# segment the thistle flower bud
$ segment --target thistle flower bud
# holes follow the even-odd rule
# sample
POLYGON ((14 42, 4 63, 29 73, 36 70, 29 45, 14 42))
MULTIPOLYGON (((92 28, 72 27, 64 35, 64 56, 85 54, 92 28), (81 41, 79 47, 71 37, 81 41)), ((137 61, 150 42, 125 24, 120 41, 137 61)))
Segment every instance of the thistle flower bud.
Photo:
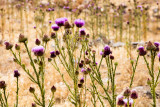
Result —
POLYGON ((131 93, 130 97, 133 99, 137 99, 138 98, 138 94, 136 90, 134 88, 132 91, 131 89, 131 93))
POLYGON ((15 48, 16 50, 20 50, 20 46, 17 44, 16 43, 15 48))
POLYGON ((20 34, 19 37, 19 42, 22 43, 23 43, 28 40, 24 35, 20 34))
POLYGON ((94 50, 91 51, 93 52, 91 53, 96 54, 96 51, 94 50))
POLYGON ((153 45, 152 42, 149 41, 147 44, 147 45, 146 49, 149 50, 156 50, 156 46, 153 45))
POLYGON ((67 20, 64 25, 65 29, 67 29, 71 28, 71 26, 67 20))
POLYGON ((12 49, 13 45, 8 42, 3 43, 5 44, 6 48, 6 50, 12 49))
POLYGON ((61 54, 60 53, 57 49, 55 53, 57 54, 55 55, 57 55, 61 54))
POLYGON ((126 97, 130 96, 131 92, 131 90, 127 87, 123 94, 125 97, 126 97))
POLYGON ((148 77, 147 82, 148 83, 146 84, 151 85, 151 81, 148 77))
POLYGON ((82 68, 83 67, 83 63, 79 63, 79 67, 82 68))
POLYGON ((112 55, 110 55, 110 59, 113 60, 114 60, 114 56, 112 55))
POLYGON ((50 42, 50 38, 46 35, 45 34, 42 40, 47 43, 49 40, 50 42))
POLYGON ((56 34, 52 32, 51 34, 51 38, 54 39, 56 38, 56 34))
POLYGON ((56 57, 56 53, 57 52, 54 51, 50 52, 50 56, 51 58, 55 58, 56 57))
POLYGON ((90 73, 91 71, 91 69, 89 68, 87 68, 87 73, 90 73))
POLYGON ((0 89, 2 89, 6 88, 6 84, 5 81, 0 81, 0 89))
POLYGON ((56 92, 56 87, 53 85, 51 89, 51 92, 54 93, 56 92))
POLYGON ((146 55, 147 52, 145 51, 143 46, 140 46, 138 49, 139 55, 142 56, 146 55))
POLYGON ((80 83, 79 85, 78 83, 78 87, 81 88, 84 86, 80 83))
POLYGON ((79 71, 75 71, 75 75, 79 75, 79 71))
POLYGON ((30 93, 34 93, 35 92, 35 88, 34 87, 30 87, 29 90, 30 93))
POLYGON ((48 58, 48 62, 51 62, 53 60, 50 58, 48 58))
POLYGON ((42 42, 38 39, 36 39, 35 43, 36 45, 40 45, 41 43, 42 42))
POLYGON ((36 104, 34 103, 32 103, 32 107, 36 107, 36 104))
POLYGON ((83 84, 84 82, 84 78, 83 76, 80 80, 80 83, 83 84))
POLYGON ((21 74, 17 71, 19 70, 14 70, 14 77, 18 78, 20 75, 21 74))
POLYGON ((87 58, 85 58, 85 64, 89 64, 91 61, 87 58))

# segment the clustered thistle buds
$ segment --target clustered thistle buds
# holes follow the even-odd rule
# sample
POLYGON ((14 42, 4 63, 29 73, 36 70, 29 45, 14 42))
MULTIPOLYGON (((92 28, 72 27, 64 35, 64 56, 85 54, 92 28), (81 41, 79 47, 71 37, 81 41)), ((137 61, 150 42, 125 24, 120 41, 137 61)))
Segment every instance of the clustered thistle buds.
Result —
POLYGON ((21 74, 17 71, 19 70, 14 70, 14 77, 18 78, 20 75, 21 74))

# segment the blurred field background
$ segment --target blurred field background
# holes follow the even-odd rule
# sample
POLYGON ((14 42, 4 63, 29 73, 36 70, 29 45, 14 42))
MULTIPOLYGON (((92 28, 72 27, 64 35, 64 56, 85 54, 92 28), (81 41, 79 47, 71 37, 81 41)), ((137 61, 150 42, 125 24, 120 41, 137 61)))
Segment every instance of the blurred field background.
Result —
MULTIPOLYGON (((34 1, 29 0, 29 2, 26 6, 24 11, 22 7, 18 7, 18 4, 21 4, 21 1, 15 0, 12 8, 12 3, 5 0, 0 0, 0 7, 1 11, 0 18, 0 50, 0 80, 5 80, 7 84, 7 90, 10 94, 9 95, 9 102, 14 102, 15 100, 15 92, 16 86, 15 79, 13 76, 13 70, 18 69, 21 74, 20 78, 19 103, 20 101, 19 107, 30 107, 33 101, 33 97, 28 91, 30 86, 33 86, 32 82, 29 80, 26 74, 18 65, 13 62, 13 56, 9 52, 5 50, 4 42, 9 41, 14 44, 18 41, 17 39, 20 33, 26 35, 29 39, 29 45, 30 49, 35 46, 34 42, 37 37, 40 38, 37 30, 39 25, 36 25, 35 20, 34 22, 36 12, 35 9, 37 6, 33 3, 34 1), (20 10, 22 8, 23 13, 21 15, 20 10), (35 30, 34 27, 35 26, 37 27, 35 30), (3 15, 2 11, 5 13, 3 15)), ((115 57, 115 61, 119 63, 116 74, 116 89, 118 94, 122 93, 125 88, 129 86, 130 78, 132 71, 130 63, 130 59, 135 59, 137 55, 136 48, 132 48, 131 55, 129 56, 127 51, 126 46, 116 46, 111 48, 115 57)), ((49 64, 47 64, 45 85, 46 89, 46 102, 50 95, 50 88, 54 83, 57 88, 57 90, 55 94, 55 98, 56 102, 54 106, 57 107, 72 107, 73 105, 69 102, 67 98, 69 93, 58 72, 49 64)), ((133 84, 133 88, 138 90, 139 97, 136 103, 135 107, 151 107, 150 102, 152 101, 151 96, 149 90, 149 86, 147 86, 147 81, 148 75, 145 63, 142 58, 140 58, 134 80, 133 84)), ((156 41, 160 42, 160 36, 159 38, 160 30, 160 26, 157 22, 157 18, 154 14, 154 9, 156 9, 158 0, 139 0, 139 4, 145 3, 145 5, 149 6, 149 14, 150 16, 148 20, 150 23, 146 24, 147 30, 147 36, 145 41, 142 37, 140 41, 132 41, 134 42, 138 42, 144 45, 146 41, 156 41)), ((60 7, 63 7, 65 3, 65 0, 51 0, 52 3, 55 3, 55 10, 52 14, 52 20, 49 16, 49 13, 46 12, 44 24, 43 29, 45 34, 50 35, 51 30, 51 26, 56 18, 63 17, 67 17, 72 24, 76 18, 73 14, 73 19, 70 18, 72 13, 61 8, 60 7), (52 24, 48 24, 50 20, 52 21, 52 24), (56 6, 59 4, 59 7, 56 6)), ((90 41, 94 43, 92 46, 97 52, 97 59, 99 62, 101 55, 100 57, 99 53, 103 48, 108 41, 113 40, 114 36, 113 32, 110 33, 110 40, 106 35, 106 29, 101 30, 103 36, 99 37, 95 37, 95 40, 90 37, 90 41)), ((90 35, 92 33, 89 28, 89 23, 90 25, 89 19, 92 17, 89 15, 85 15, 86 8, 79 16, 78 14, 77 18, 85 19, 86 23, 85 27, 87 31, 90 35)), ((72 8, 78 8, 83 10, 83 6, 89 2, 89 0, 77 0, 72 4, 72 8)), ((130 3, 128 3, 128 0, 110 0, 113 4, 118 5, 122 3, 126 4, 128 6, 127 8, 133 7, 133 1, 130 3)), ((107 65, 103 64, 102 65, 100 72, 102 72, 104 80, 104 84, 107 81, 106 66, 107 65)), ((49 52, 54 49, 54 42, 49 42, 47 49, 47 55, 49 58, 49 52)), ((29 65, 29 59, 24 49, 23 51, 23 62, 27 65, 29 65)), ((157 89, 157 103, 157 107, 160 107, 160 84, 157 89)), ((108 1, 102 0, 97 2, 100 7, 104 8, 104 4, 108 1)), ((125 24, 129 19, 126 13, 123 20, 125 24)), ((159 62, 157 57, 155 72, 156 70, 158 73, 158 68, 159 62)), ((91 96, 88 92, 87 94, 88 103, 91 96)), ((44 0, 40 2, 45 5, 48 2, 44 0)), ((64 72, 65 78, 69 80, 68 75, 65 75, 65 70, 64 72)), ((93 107, 89 102, 87 107, 93 107)), ((10 103, 9 106, 13 107, 14 103, 10 103)), ((104 22, 103 26, 105 29, 106 25, 104 22)), ((103 91, 100 87, 98 91, 103 91)), ((88 86, 90 80, 88 78, 88 86)), ((65 69, 61 68, 62 72, 65 69)), ((33 72, 31 68, 30 67, 30 71, 33 72)), ((108 107, 106 100, 106 107, 108 107)), ((126 36, 126 33, 122 34, 126 36)), ((126 43, 123 40, 122 43, 126 43)), ((117 42, 115 41, 113 45, 117 42)), ((21 47, 23 48, 23 44, 21 47)))

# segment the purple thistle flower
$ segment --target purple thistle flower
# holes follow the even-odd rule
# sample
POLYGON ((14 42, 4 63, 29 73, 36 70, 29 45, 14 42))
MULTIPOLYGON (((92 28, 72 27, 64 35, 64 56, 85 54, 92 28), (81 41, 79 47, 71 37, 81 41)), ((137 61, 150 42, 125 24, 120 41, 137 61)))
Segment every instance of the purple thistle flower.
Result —
POLYGON ((58 31, 59 30, 59 26, 57 24, 53 24, 52 27, 52 28, 54 31, 58 31))
POLYGON ((124 104, 123 96, 122 95, 118 95, 117 98, 117 105, 121 106, 125 105, 124 104))
POLYGON ((17 79, 20 75, 21 74, 17 71, 19 70, 14 70, 14 77, 17 77, 17 79))
POLYGON ((85 21, 81 19, 76 19, 74 22, 77 27, 80 28, 85 25, 85 21))
POLYGON ((49 12, 53 9, 49 8, 47 9, 45 10, 49 12))
POLYGON ((44 50, 45 50, 43 46, 37 46, 33 48, 32 47, 32 52, 34 52, 35 56, 42 56, 44 54, 44 50))
POLYGON ((112 53, 109 46, 107 44, 104 48, 104 54, 105 56, 111 54, 112 53))
POLYGON ((81 70, 82 74, 84 72, 86 72, 86 70, 87 69, 83 68, 81 70))
POLYGON ((62 8, 68 10, 69 8, 69 6, 65 6, 62 8))
POLYGON ((138 94, 136 90, 134 88, 132 91, 131 89, 131 93, 130 97, 133 99, 137 99, 138 98, 138 94))
POLYGON ((160 54, 159 52, 157 56, 159 57, 159 62, 160 60, 160 54))
POLYGON ((32 27, 35 29, 36 29, 36 26, 32 27))
POLYGON ((148 52, 145 51, 143 46, 140 46, 138 49, 140 57, 141 56, 147 55, 145 54, 148 52))
POLYGON ((80 80, 80 83, 83 84, 84 82, 84 78, 83 76, 80 80))
POLYGON ((51 58, 55 58, 56 57, 56 53, 57 52, 53 51, 49 53, 52 54, 50 56, 51 58))
POLYGON ((49 23, 50 24, 53 22, 50 20, 49 23))
POLYGON ((53 8, 50 10, 54 11, 56 9, 53 8))
POLYGON ((154 45, 157 47, 159 47, 160 43, 159 45, 159 42, 154 42, 154 45))
POLYGON ((65 22, 69 20, 66 18, 59 18, 55 20, 55 22, 59 27, 64 26, 65 22))
POLYGON ((80 36, 82 36, 86 35, 86 34, 84 27, 83 29, 80 29, 79 34, 80 32, 80 36))
POLYGON ((154 44, 156 47, 156 51, 159 51, 159 44, 160 46, 159 42, 154 42, 154 44))
MULTIPOLYGON (((133 99, 129 99, 129 106, 130 107, 131 107, 133 103, 133 99)), ((123 100, 125 104, 125 107, 129 107, 127 105, 128 101, 128 99, 125 99, 123 100)))

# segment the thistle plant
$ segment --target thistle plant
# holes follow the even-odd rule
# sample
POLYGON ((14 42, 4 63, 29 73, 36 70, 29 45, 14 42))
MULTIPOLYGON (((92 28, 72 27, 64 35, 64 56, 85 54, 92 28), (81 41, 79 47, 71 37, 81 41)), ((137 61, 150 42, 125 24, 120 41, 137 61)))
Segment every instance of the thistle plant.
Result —
MULTIPOLYGON (((14 57, 14 61, 23 69, 28 76, 31 81, 38 86, 39 90, 41 94, 41 98, 38 98, 38 96, 35 89, 34 88, 30 88, 30 92, 34 95, 35 100, 33 101, 38 105, 44 107, 46 106, 45 95, 45 82, 44 84, 45 76, 45 64, 46 66, 45 59, 45 53, 47 44, 49 40, 50 40, 48 36, 45 35, 43 38, 43 42, 41 43, 40 41, 36 40, 36 44, 40 45, 41 46, 37 46, 33 48, 32 47, 32 51, 36 57, 37 58, 33 59, 34 58, 31 54, 31 52, 28 47, 28 40, 24 35, 20 34, 19 37, 19 43, 25 44, 24 45, 26 50, 29 58, 30 60, 30 66, 33 68, 34 74, 33 76, 31 73, 23 63, 21 59, 22 59, 21 56, 20 46, 16 44, 15 47, 16 52, 12 49, 13 45, 10 43, 5 41, 6 49, 11 51, 14 57)), ((49 103, 48 107, 52 107, 54 103, 53 100, 54 96, 54 92, 53 89, 51 89, 52 93, 52 97, 49 103)), ((17 101, 16 106, 18 106, 18 74, 16 70, 15 72, 15 77, 17 77, 17 101)))
MULTIPOLYGON (((148 82, 147 82, 150 88, 152 96, 153 101, 152 106, 154 107, 158 106, 156 104, 156 88, 159 82, 160 70, 159 71, 157 75, 155 73, 155 60, 157 59, 155 59, 159 50, 159 43, 157 42, 156 41, 153 45, 152 42, 149 41, 147 45, 146 49, 145 51, 144 47, 139 47, 139 51, 138 51, 140 56, 143 56, 145 62, 147 67, 150 78, 149 80, 148 78, 148 82), (147 52, 150 53, 151 57, 150 55, 150 64, 149 61, 146 57, 146 54, 147 52)), ((160 58, 159 55, 158 53, 158 57, 160 58)))
POLYGON ((49 60, 53 66, 59 73, 61 76, 63 81, 67 87, 71 95, 69 97, 69 101, 76 107, 80 106, 78 107, 86 106, 86 104, 85 97, 87 95, 82 93, 84 92, 86 93, 86 87, 85 83, 86 81, 86 77, 85 72, 87 72, 88 71, 84 68, 82 68, 84 64, 84 60, 80 60, 84 57, 86 47, 87 39, 85 36, 86 34, 85 29, 79 29, 85 24, 84 20, 80 19, 76 19, 75 21, 76 29, 78 29, 79 32, 74 32, 74 28, 71 28, 71 26, 66 18, 59 18, 54 22, 57 24, 52 25, 52 29, 56 32, 54 33, 52 33, 51 37, 53 38, 56 45, 56 47, 54 51, 50 52, 50 56, 49 60), (64 75, 62 72, 58 63, 58 59, 65 69, 71 80, 72 81, 73 89, 64 77, 64 75), (65 44, 61 44, 59 34, 58 36, 58 31, 63 29, 63 25, 64 27, 65 32, 64 34, 62 30, 63 38, 65 44), (84 74, 84 78, 81 78, 80 82, 78 82, 78 77, 80 68, 81 68, 81 72, 84 74), (77 47, 79 41, 80 43, 80 52, 79 50, 77 54, 77 47), (70 31, 72 30, 73 32, 70 31), (85 100, 82 100, 83 99, 85 100))
POLYGON ((18 71, 19 70, 14 70, 14 76, 16 79, 16 87, 17 85, 16 89, 17 87, 16 94, 16 102, 15 107, 18 107, 18 98, 19 86, 18 82, 20 74, 18 71))
POLYGON ((0 101, 1 107, 8 107, 8 95, 10 94, 6 94, 6 85, 5 81, 0 81, 0 101))
POLYGON ((109 46, 107 44, 107 47, 106 45, 100 54, 102 55, 101 59, 99 63, 99 66, 97 63, 95 59, 95 51, 92 51, 92 55, 91 52, 89 55, 91 59, 92 64, 89 64, 90 69, 91 67, 92 73, 89 74, 92 82, 92 88, 96 90, 95 94, 98 96, 98 100, 100 101, 102 106, 104 106, 104 103, 102 99, 101 98, 101 97, 107 99, 108 102, 111 107, 115 107, 116 105, 116 91, 115 78, 115 74, 118 63, 113 63, 114 57, 111 53, 113 52, 111 51, 109 46), (102 77, 100 72, 100 68, 103 60, 105 60, 107 67, 108 72, 107 75, 108 77, 107 88, 104 84, 102 80, 102 77), (95 85, 95 82, 97 82, 104 91, 105 95, 105 96, 98 92, 98 91, 95 85), (110 88, 112 92, 112 94, 110 95, 108 91, 109 91, 110 88))

